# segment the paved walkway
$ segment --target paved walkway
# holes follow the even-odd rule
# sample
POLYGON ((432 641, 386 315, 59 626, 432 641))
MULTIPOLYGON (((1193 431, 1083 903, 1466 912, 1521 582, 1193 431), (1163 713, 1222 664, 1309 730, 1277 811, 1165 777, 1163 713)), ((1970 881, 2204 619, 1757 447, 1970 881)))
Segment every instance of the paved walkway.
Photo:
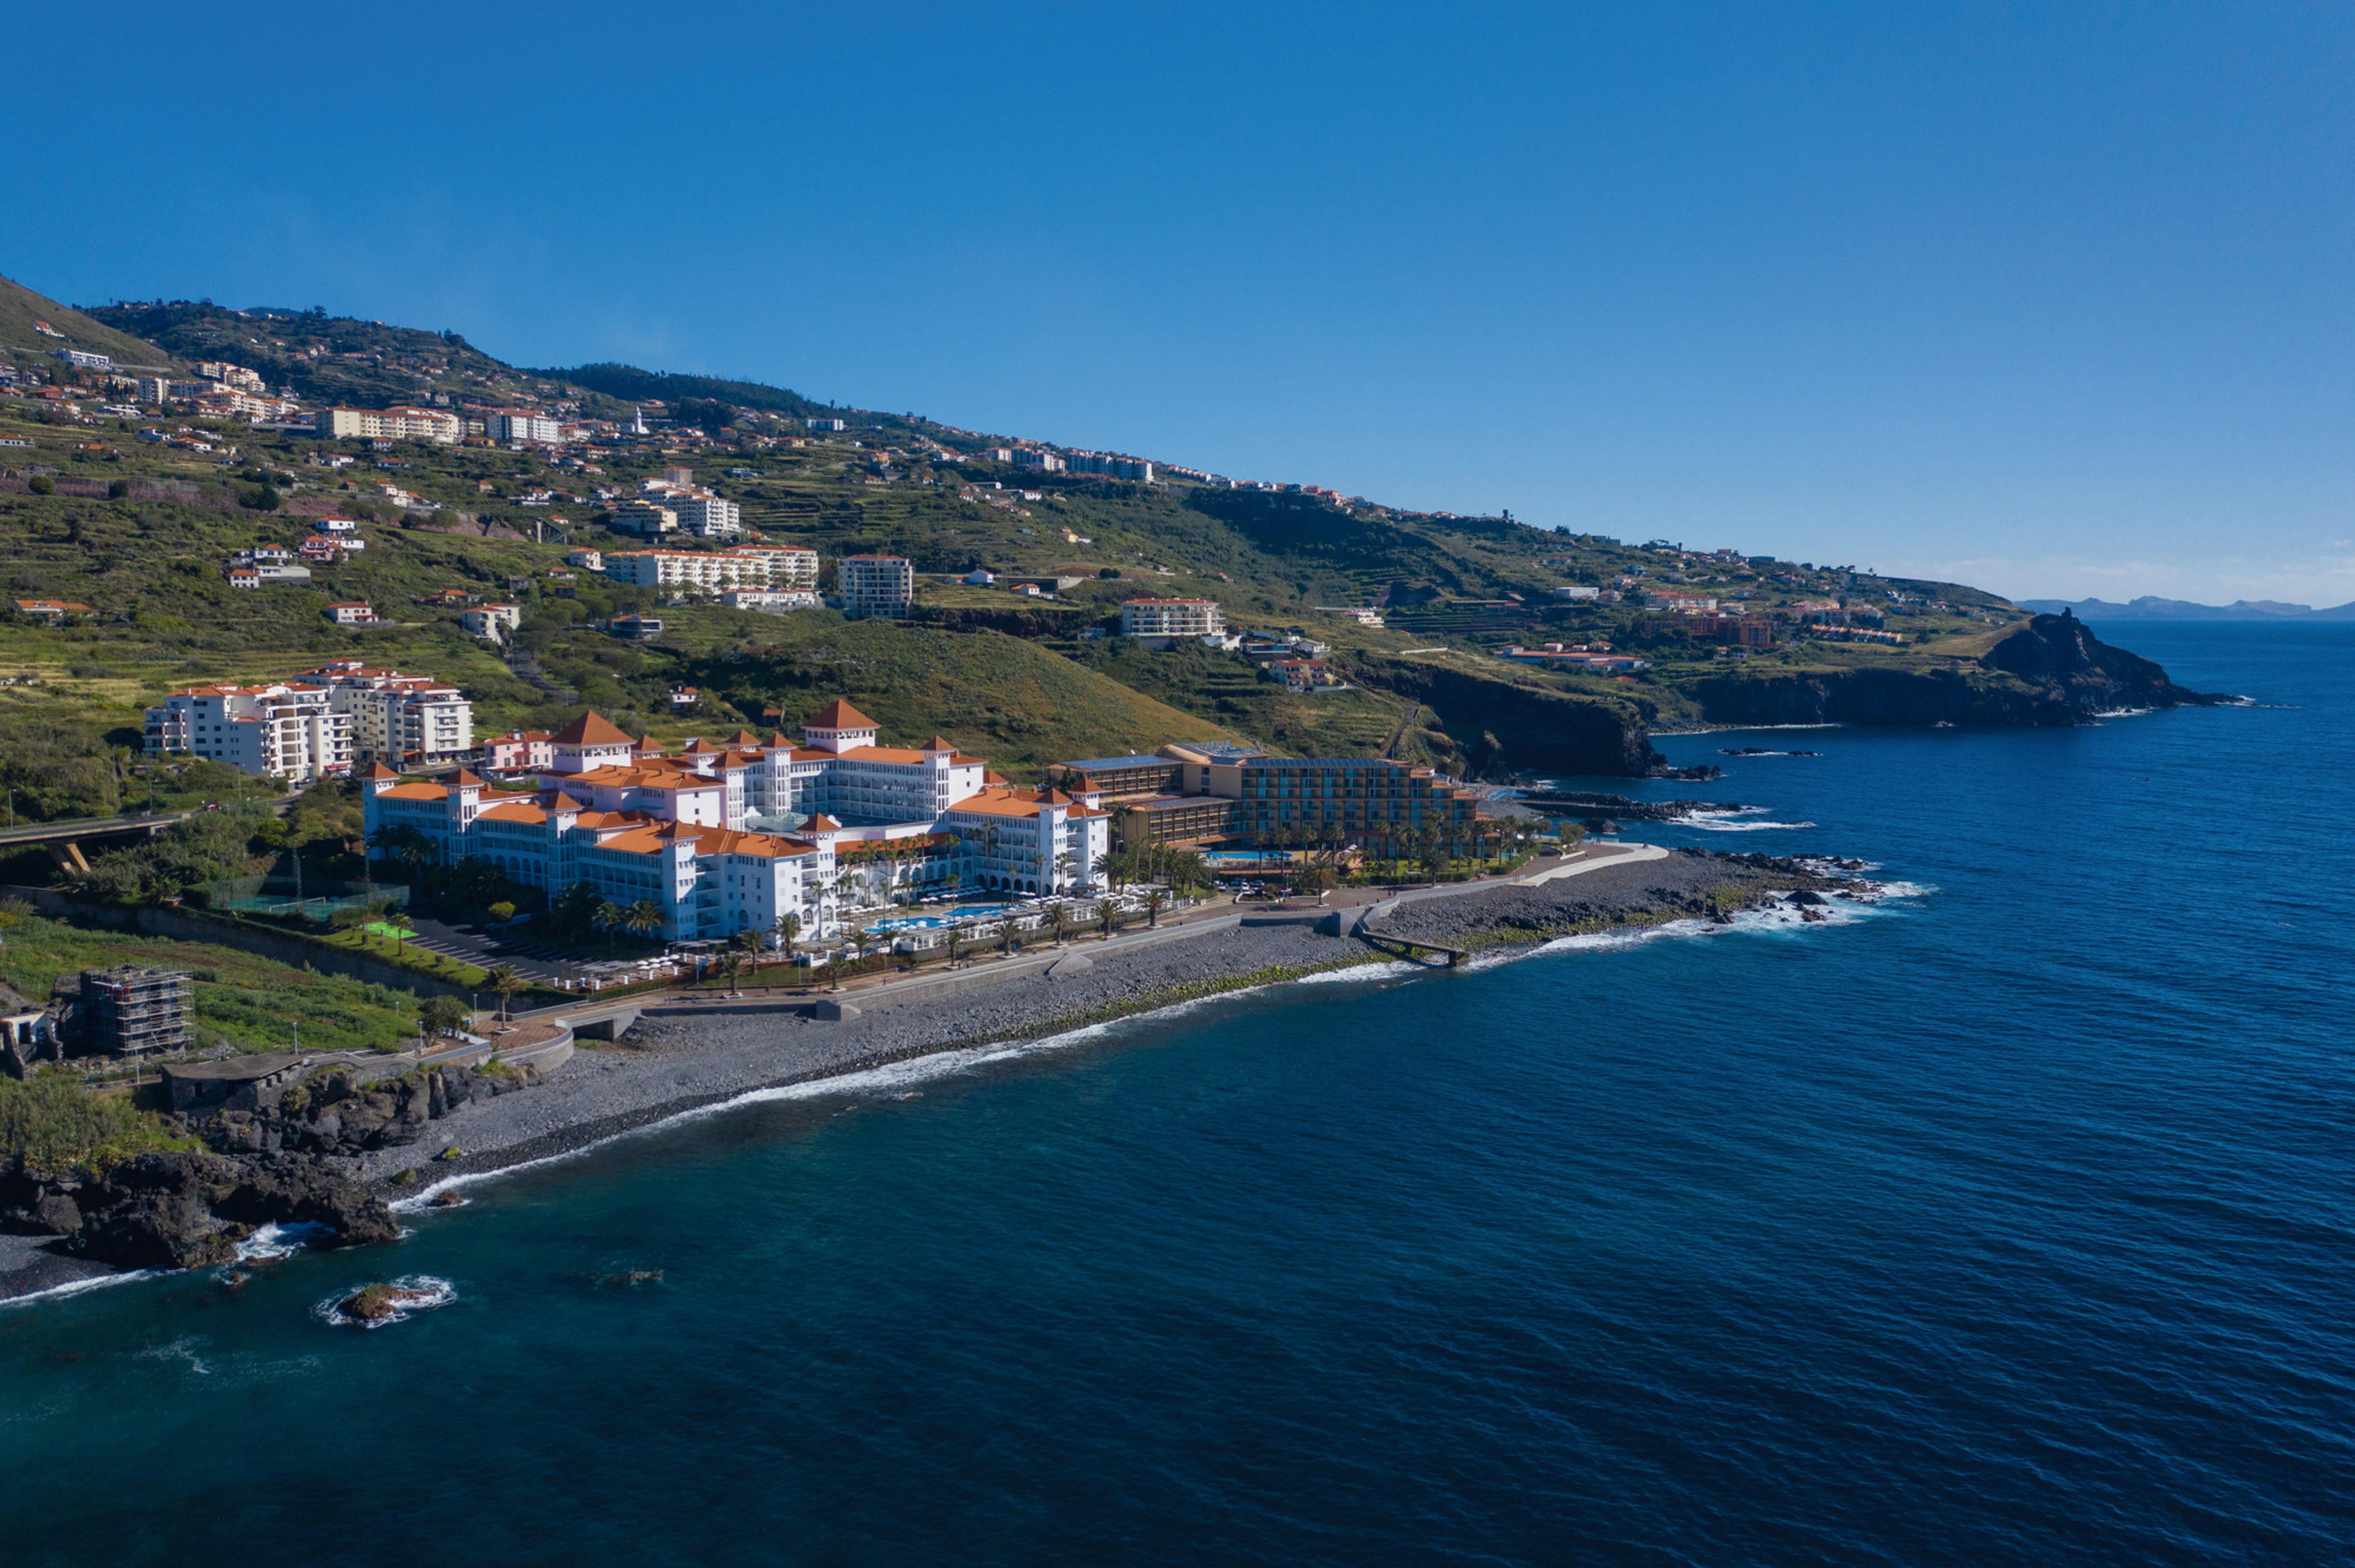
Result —
POLYGON ((1535 886, 1550 881, 1578 875, 1615 865, 1648 862, 1668 858, 1670 852, 1666 847, 1644 843, 1630 843, 1612 846, 1596 846, 1597 852, 1582 858, 1572 859, 1547 870, 1516 879, 1512 885, 1535 886), (1606 848, 1617 853, 1599 853, 1606 848))

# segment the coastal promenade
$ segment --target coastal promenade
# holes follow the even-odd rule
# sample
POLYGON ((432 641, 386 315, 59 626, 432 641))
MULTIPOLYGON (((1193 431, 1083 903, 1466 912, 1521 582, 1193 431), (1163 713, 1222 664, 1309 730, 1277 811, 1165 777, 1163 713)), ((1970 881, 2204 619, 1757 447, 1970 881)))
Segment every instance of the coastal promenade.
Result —
POLYGON ((979 952, 954 970, 859 976, 831 991, 816 984, 748 987, 740 997, 681 988, 600 1001, 587 999, 514 1013, 516 1020, 563 1021, 581 1033, 622 1033, 639 1017, 733 1012, 806 1012, 820 1001, 866 1010, 933 999, 998 982, 1042 975, 1060 965, 1247 927, 1318 925, 1337 912, 1342 934, 1358 919, 1377 918, 1400 905, 1473 895, 1502 887, 1528 887, 1615 867, 1667 858, 1669 852, 1657 844, 1586 844, 1532 871, 1399 889, 1348 888, 1317 900, 1257 905, 1216 902, 1166 915, 1159 924, 1109 938, 1029 948, 1010 957, 979 952))

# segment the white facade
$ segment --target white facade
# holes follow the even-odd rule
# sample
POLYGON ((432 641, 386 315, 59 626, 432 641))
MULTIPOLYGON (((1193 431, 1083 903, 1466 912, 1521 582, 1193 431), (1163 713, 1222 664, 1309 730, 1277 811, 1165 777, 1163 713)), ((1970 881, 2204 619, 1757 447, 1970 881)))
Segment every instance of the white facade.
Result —
POLYGON ((559 422, 550 417, 525 410, 502 410, 485 416, 485 434, 495 440, 559 444, 563 437, 559 422))
POLYGON ((315 431, 321 439, 368 439, 423 440, 444 445, 455 445, 465 436, 465 421, 447 410, 410 407, 397 407, 380 410, 326 408, 315 415, 315 431))
POLYGON ((1124 601, 1121 608, 1122 634, 1143 637, 1191 637, 1224 635, 1225 626, 1221 607, 1215 600, 1194 599, 1167 599, 1143 598, 1124 601))
POLYGON ((151 753, 185 753, 233 764, 245 773, 302 781, 349 774, 353 759, 350 719, 334 709, 327 690, 304 684, 272 684, 252 686, 218 685, 192 687, 171 694, 163 705, 144 710, 144 749, 151 753))
POLYGON ((441 762, 473 749, 472 705, 458 689, 430 678, 370 668, 358 660, 340 660, 304 673, 304 679, 326 689, 332 706, 350 719, 354 756, 403 764, 441 762))

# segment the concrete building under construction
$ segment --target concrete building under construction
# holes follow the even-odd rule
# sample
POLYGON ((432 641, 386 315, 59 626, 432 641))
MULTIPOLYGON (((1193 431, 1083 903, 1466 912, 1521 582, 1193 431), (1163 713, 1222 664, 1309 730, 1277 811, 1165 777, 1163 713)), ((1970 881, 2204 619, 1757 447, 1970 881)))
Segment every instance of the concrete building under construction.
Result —
POLYGON ((178 1051, 189 1044, 189 1022, 193 1008, 193 980, 186 972, 123 965, 109 970, 81 970, 77 1020, 82 1050, 89 1053, 135 1054, 178 1051))

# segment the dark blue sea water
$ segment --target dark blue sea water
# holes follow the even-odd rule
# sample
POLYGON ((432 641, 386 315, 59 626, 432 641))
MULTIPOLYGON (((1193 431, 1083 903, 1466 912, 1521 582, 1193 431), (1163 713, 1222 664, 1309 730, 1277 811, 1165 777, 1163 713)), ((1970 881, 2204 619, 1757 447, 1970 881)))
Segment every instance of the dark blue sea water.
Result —
POLYGON ((945 1078, 727 1113, 474 1190, 473 1207, 424 1218, 397 1254, 300 1255, 233 1298, 205 1276, 152 1280, 0 1312, 0 1559, 13 1566, 133 1563, 1580 1562, 1672 1564, 2344 1562, 2355 1538, 2355 1170, 2346 1004, 2355 868, 2355 628, 2117 628, 2186 682, 2271 705, 2137 715, 2069 733, 1753 732, 1670 740, 1679 761, 1740 744, 1802 746, 1824 756, 1734 761, 1712 793, 1770 810, 1664 836, 1723 847, 1857 853, 1923 891, 1836 926, 1592 946, 1465 974, 1284 988, 945 1078), (378 1331, 332 1329, 314 1306, 385 1271, 451 1281, 453 1303, 378 1331), (664 1271, 635 1288, 594 1283, 624 1268, 664 1271))

